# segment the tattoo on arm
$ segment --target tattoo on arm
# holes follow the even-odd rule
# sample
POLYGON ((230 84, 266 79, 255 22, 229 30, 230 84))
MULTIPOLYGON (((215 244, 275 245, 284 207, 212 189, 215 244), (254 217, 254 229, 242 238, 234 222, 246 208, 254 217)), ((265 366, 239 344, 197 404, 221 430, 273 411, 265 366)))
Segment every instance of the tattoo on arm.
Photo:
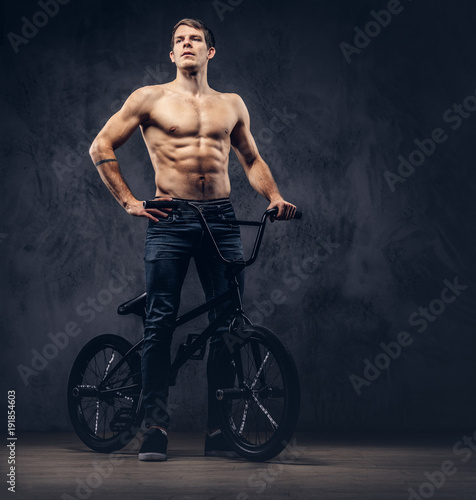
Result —
POLYGON ((118 162, 118 160, 116 159, 103 159, 105 160, 101 160, 95 163, 96 168, 97 167, 101 164, 108 162, 118 162))

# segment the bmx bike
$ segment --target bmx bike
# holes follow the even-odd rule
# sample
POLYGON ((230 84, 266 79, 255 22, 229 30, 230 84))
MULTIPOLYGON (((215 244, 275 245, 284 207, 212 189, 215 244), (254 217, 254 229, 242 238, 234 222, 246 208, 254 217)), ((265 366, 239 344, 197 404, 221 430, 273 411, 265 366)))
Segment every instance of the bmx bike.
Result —
MULTIPOLYGON (((278 455, 287 445, 295 432, 300 408, 300 386, 296 366, 289 351, 277 335, 263 326, 253 325, 244 313, 237 277, 242 270, 255 262, 259 252, 267 219, 277 213, 277 209, 267 210, 258 222, 234 220, 233 224, 258 227, 251 255, 248 260, 228 260, 222 256, 205 218, 197 206, 190 202, 180 201, 145 201, 145 208, 179 208, 184 204, 194 209, 204 232, 209 237, 218 256, 226 264, 227 292, 175 319, 177 327, 189 322, 218 305, 227 305, 214 321, 199 334, 189 334, 186 341, 180 344, 170 370, 169 386, 175 385, 179 369, 189 360, 203 360, 206 352, 207 342, 224 323, 229 326, 222 335, 224 342, 212 369, 211 381, 215 407, 224 436, 239 456, 252 461, 266 461, 278 455)), ((75 360, 70 373, 67 391, 68 411, 73 428, 84 444, 94 451, 108 453, 122 449, 132 440, 141 428, 144 412, 142 401, 141 356, 143 339, 134 345, 118 335, 104 334, 91 339, 81 350, 75 360)), ((145 321, 146 293, 142 294, 118 306, 119 315, 136 314, 145 321)), ((301 213, 297 212, 295 218, 301 218, 301 213)))

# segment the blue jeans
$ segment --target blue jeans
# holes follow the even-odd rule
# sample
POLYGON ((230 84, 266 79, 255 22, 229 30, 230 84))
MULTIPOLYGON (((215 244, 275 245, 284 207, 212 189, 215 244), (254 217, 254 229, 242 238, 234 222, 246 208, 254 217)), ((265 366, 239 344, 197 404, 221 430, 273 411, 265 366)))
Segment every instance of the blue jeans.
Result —
MULTIPOLYGON (((190 208, 173 209, 168 218, 160 219, 158 223, 149 222, 145 246, 145 267, 147 302, 142 364, 143 401, 145 409, 145 417, 147 425, 156 425, 168 429, 170 418, 167 410, 168 382, 171 361, 170 348, 180 301, 180 295, 191 257, 195 259, 196 266, 207 301, 216 297, 228 289, 228 281, 225 277, 225 265, 221 262, 199 223, 196 213, 190 208)), ((233 208, 228 198, 203 202, 193 202, 199 207, 209 226, 223 256, 228 259, 244 259, 239 226, 231 224, 235 216, 233 208), (230 224, 222 224, 229 220, 230 224)), ((211 339, 207 364, 207 375, 209 383, 214 357, 224 343, 219 336, 228 327, 224 324, 211 339)), ((214 397, 209 388, 208 421, 208 429, 219 427, 209 399, 214 397)), ((211 323, 225 306, 223 305, 210 310, 208 318, 211 323)), ((243 293, 244 271, 237 276, 243 293)))

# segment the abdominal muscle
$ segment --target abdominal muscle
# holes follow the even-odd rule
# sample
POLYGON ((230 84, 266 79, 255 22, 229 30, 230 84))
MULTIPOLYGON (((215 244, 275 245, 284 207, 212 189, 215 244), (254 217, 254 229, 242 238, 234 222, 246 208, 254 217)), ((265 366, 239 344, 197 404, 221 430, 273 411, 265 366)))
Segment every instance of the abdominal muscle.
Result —
POLYGON ((227 176, 215 172, 206 173, 201 170, 198 172, 193 169, 184 169, 180 168, 161 168, 156 171, 156 197, 162 197, 167 196, 184 199, 195 200, 211 200, 228 197, 230 193, 230 184, 227 176))
POLYGON ((201 139, 188 137, 178 140, 169 138, 160 146, 151 147, 146 141, 155 173, 156 197, 163 197, 167 196, 178 198, 196 200, 210 200, 229 197, 231 188, 228 171, 229 140, 201 139))

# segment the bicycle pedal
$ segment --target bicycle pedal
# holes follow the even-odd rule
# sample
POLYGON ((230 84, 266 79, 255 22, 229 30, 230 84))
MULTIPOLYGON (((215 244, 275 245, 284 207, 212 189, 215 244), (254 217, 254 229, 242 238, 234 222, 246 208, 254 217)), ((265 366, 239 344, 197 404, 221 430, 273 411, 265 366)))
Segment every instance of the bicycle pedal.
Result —
POLYGON ((133 419, 134 415, 130 408, 122 408, 116 412, 111 420, 110 427, 111 431, 115 432, 119 432, 129 427, 132 419, 133 419))
MULTIPOLYGON (((200 349, 201 350, 197 351, 192 355, 190 357, 191 360, 203 360, 206 352, 206 343, 204 343, 200 349)), ((197 334, 189 334, 187 338, 187 340, 186 345, 189 346, 193 341, 199 337, 199 335, 197 334)))

